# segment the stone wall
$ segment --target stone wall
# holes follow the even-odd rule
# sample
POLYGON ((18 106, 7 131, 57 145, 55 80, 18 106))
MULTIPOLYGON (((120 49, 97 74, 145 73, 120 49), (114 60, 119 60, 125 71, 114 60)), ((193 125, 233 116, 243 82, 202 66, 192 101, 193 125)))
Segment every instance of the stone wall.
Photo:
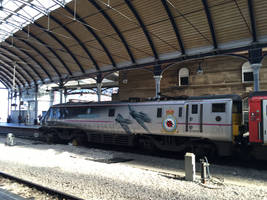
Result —
MULTIPOLYGON (((213 94, 237 94, 241 95, 249 91, 253 90, 253 83, 242 83, 242 65, 247 61, 241 58, 226 56, 217 56, 219 57, 208 58, 201 62, 201 67, 203 70, 203 74, 197 74, 197 72, 199 61, 186 61, 173 66, 164 71, 161 81, 161 93, 168 96, 177 96, 184 95, 193 96, 213 94), (179 69, 185 67, 189 69, 189 86, 179 86, 179 80, 178 75, 179 69)), ((119 100, 126 100, 131 97, 147 98, 155 96, 155 81, 153 77, 153 73, 151 71, 143 69, 136 70, 130 70, 125 72, 121 72, 119 82, 119 100), (123 83, 123 79, 128 79, 127 84, 123 83)), ((260 90, 267 90, 267 61, 263 60, 263 64, 260 70, 260 90)))

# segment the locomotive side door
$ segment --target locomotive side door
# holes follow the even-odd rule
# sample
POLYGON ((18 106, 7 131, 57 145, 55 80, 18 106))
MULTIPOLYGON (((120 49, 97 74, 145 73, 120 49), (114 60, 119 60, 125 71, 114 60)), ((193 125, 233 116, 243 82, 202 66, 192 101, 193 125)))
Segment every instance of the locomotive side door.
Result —
POLYGON ((267 144, 267 100, 262 100, 262 108, 263 124, 263 140, 264 144, 267 144))
POLYGON ((203 110, 203 104, 193 102, 188 104, 188 112, 187 117, 188 117, 187 121, 188 129, 189 132, 202 132, 202 124, 203 118, 202 120, 203 114, 202 116, 203 110))

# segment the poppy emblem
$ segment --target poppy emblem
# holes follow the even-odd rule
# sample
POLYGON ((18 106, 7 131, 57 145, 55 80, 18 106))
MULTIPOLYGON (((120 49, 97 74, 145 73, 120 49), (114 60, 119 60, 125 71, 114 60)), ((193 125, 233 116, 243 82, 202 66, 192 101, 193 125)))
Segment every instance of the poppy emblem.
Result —
POLYGON ((177 127, 177 122, 174 116, 172 115, 168 115, 163 119, 162 124, 163 129, 167 132, 175 132, 177 127))

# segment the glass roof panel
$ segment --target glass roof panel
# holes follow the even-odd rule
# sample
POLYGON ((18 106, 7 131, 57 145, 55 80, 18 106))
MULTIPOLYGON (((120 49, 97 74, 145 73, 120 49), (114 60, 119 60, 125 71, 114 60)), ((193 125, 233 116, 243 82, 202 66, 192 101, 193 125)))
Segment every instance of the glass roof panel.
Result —
POLYGON ((2 5, 3 8, 0 11, 0 30, 1 34, 0 37, 0 42, 4 41, 7 38, 19 30, 27 25, 33 21, 31 20, 35 20, 60 7, 61 6, 63 6, 71 1, 72 0, 3 0, 2 5))
POLYGON ((15 11, 19 6, 12 1, 7 1, 6 4, 4 0, 4 6, 2 6, 10 10, 15 11))

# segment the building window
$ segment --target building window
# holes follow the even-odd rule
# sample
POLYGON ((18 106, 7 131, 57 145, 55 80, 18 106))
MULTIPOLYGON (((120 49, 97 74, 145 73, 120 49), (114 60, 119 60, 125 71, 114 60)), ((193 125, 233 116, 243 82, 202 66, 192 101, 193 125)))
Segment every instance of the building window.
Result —
POLYGON ((253 72, 245 72, 243 73, 244 79, 243 83, 244 82, 247 82, 255 80, 253 78, 253 72))
POLYGON ((189 70, 186 68, 181 68, 179 71, 179 86, 185 85, 189 85, 189 70))
POLYGON ((242 83, 253 82, 254 78, 253 80, 253 70, 249 62, 247 62, 243 64, 242 67, 242 83))

